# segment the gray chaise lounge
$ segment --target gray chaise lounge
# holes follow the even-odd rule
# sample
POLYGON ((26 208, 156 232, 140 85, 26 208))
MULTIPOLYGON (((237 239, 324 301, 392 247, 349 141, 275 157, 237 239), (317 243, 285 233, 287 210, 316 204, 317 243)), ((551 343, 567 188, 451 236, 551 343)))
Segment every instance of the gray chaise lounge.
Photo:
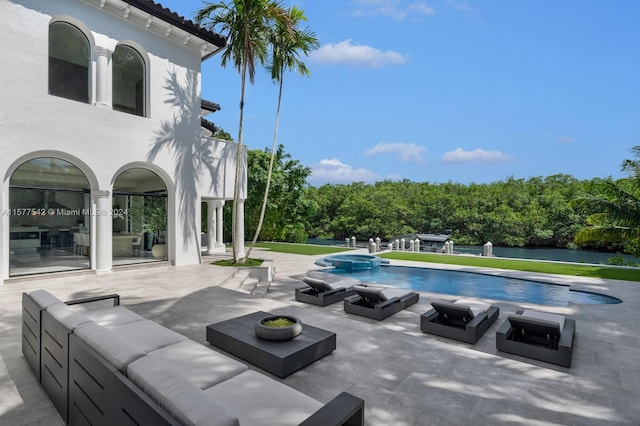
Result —
POLYGON ((355 295, 348 297, 344 299, 344 308, 345 312, 362 316, 378 320, 382 320, 398 312, 415 303, 419 300, 419 294, 410 290, 401 288, 366 284, 368 285, 364 285, 354 286, 355 295))
POLYGON ((295 288, 295 300, 302 302, 312 304, 323 307, 343 300, 343 299, 356 293, 352 288, 360 282, 352 279, 342 279, 337 281, 331 282, 322 279, 311 277, 304 277, 303 280, 308 286, 295 288))
POLYGON ((571 366, 576 321, 561 315, 531 310, 517 311, 515 315, 510 315, 500 327, 496 333, 496 348, 501 351, 551 363, 569 368, 571 366))
POLYGON ((420 326, 423 332, 437 335, 457 340, 468 343, 475 344, 491 325, 495 322, 499 315, 499 307, 477 301, 464 299, 459 299, 454 302, 438 301, 431 301, 432 309, 421 315, 420 326))

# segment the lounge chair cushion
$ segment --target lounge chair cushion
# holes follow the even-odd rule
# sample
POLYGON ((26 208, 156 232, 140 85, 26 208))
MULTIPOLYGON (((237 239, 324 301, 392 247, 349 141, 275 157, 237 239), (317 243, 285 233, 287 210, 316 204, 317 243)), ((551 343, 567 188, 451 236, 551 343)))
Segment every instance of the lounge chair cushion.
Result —
POLYGON ((152 320, 147 320, 137 322, 116 326, 105 327, 118 335, 123 340, 136 345, 148 353, 161 348, 167 346, 186 340, 186 337, 160 325, 152 320))
POLYGON ((353 287, 357 294, 375 304, 394 298, 394 297, 401 298, 405 297, 413 293, 411 290, 401 288, 382 286, 368 285, 366 286, 355 286, 353 287))
POLYGON ((208 395, 226 407, 239 417, 240 424, 277 426, 284 425, 297 425, 301 423, 308 417, 322 407, 321 403, 303 394, 284 384, 252 370, 248 370, 241 374, 203 391, 208 395), (245 407, 251 407, 250 411, 245 407))
POLYGON ((202 390, 228 379, 245 371, 248 367, 244 364, 218 352, 191 340, 187 340, 157 350, 148 354, 149 357, 159 360, 202 390))
POLYGON ((558 324, 560 332, 563 330, 565 322, 565 318, 563 315, 544 312, 537 311, 533 310, 524 310, 521 315, 523 317, 538 319, 558 324))
POLYGON ((486 303, 479 301, 468 299, 459 299, 453 302, 454 304, 464 306, 469 308, 472 314, 471 318, 481 314, 487 312, 490 307, 490 305, 486 303))
POLYGON ((303 280, 306 284, 320 292, 329 291, 343 288, 346 290, 351 290, 355 285, 359 283, 358 281, 351 279, 341 279, 333 282, 329 282, 324 280, 312 277, 304 277, 303 280))
POLYGON ((112 327, 131 323, 145 320, 145 318, 122 306, 117 306, 87 311, 85 315, 99 325, 107 327, 112 327))
POLYGON ((185 425, 239 426, 238 418, 225 407, 158 359, 146 356, 128 365, 127 372, 129 379, 172 415, 185 425))
POLYGON ((115 332, 111 331, 106 328, 92 322, 88 322, 77 327, 74 332, 77 336, 119 370, 124 373, 128 364, 146 355, 144 349, 131 342, 126 341, 118 336, 115 332))
POLYGON ((63 302, 55 296, 49 292, 45 290, 40 289, 30 292, 29 295, 38 306, 42 309, 47 309, 49 306, 63 302))

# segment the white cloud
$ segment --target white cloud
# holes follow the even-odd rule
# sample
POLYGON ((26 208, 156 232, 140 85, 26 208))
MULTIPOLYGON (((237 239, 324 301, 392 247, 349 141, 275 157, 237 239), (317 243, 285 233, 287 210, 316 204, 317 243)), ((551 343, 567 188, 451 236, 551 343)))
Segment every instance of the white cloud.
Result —
POLYGON ((351 40, 346 40, 335 44, 329 43, 322 46, 318 49, 311 52, 309 56, 311 60, 318 63, 331 64, 338 64, 340 63, 370 67, 374 68, 386 65, 399 65, 407 62, 407 57, 395 51, 383 51, 369 46, 363 45, 353 44, 351 40))
POLYGON ((350 165, 343 163, 339 160, 335 159, 324 159, 311 167, 312 171, 311 175, 309 179, 312 183, 320 184, 329 183, 349 183, 362 181, 372 183, 380 179, 376 173, 364 168, 355 169, 350 165))
POLYGON ((448 163, 459 162, 501 162, 510 161, 513 157, 511 155, 503 153, 500 151, 489 151, 481 149, 476 149, 471 151, 467 151, 461 148, 457 148, 456 150, 445 153, 442 157, 443 161, 448 163))
POLYGON ((413 144, 403 143, 390 143, 380 142, 372 148, 365 151, 365 155, 370 156, 380 154, 391 154, 397 156, 401 161, 406 162, 422 163, 425 159, 422 156, 422 152, 427 151, 425 147, 413 144))
POLYGON ((567 136, 556 137, 556 141, 564 143, 572 143, 576 141, 576 139, 575 137, 567 136))
POLYGON ((408 17, 414 18, 431 15, 436 11, 424 1, 418 1, 384 0, 355 0, 353 3, 355 7, 353 15, 358 16, 366 16, 379 15, 391 17, 397 20, 402 20, 408 17))
POLYGON ((463 12, 475 12, 476 9, 468 3, 464 1, 456 0, 445 0, 445 4, 446 3, 454 9, 463 12))

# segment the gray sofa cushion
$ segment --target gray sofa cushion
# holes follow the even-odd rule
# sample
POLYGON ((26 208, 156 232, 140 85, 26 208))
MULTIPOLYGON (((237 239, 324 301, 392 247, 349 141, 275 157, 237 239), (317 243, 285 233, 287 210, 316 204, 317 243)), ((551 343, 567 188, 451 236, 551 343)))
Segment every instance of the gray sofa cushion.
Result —
POLYGON ((124 341, 134 344, 148 353, 166 346, 168 346, 188 339, 186 337, 160 325, 150 320, 145 320, 132 323, 107 328, 116 334, 124 341))
POLYGON ((47 310, 54 318, 70 330, 72 331, 81 324, 91 322, 91 320, 85 315, 72 308, 72 307, 61 302, 49 306, 47 310))
POLYGON ((74 331, 76 335, 111 363, 119 370, 124 373, 126 372, 126 366, 132 362, 146 355, 144 349, 139 347, 135 344, 122 339, 115 333, 107 329, 92 322, 88 322, 77 327, 74 331))
POLYGON ((113 327, 145 320, 145 318, 122 306, 116 306, 93 310, 85 312, 86 316, 99 325, 107 327, 113 327))
POLYGON ((241 374, 203 391, 237 415, 242 426, 249 425, 279 426, 290 425, 298 425, 312 414, 321 408, 323 404, 279 382, 252 370, 248 370, 241 374))
POLYGON ((55 296, 49 292, 45 290, 40 289, 30 292, 29 295, 33 300, 41 309, 45 309, 52 305, 63 302, 55 296))
POLYGON ((247 369, 246 365, 235 360, 212 349, 190 340, 186 340, 151 352, 147 355, 164 363, 183 377, 201 389, 207 388, 230 378, 241 373, 247 369))
POLYGON ((333 282, 329 282, 318 278, 310 277, 304 277, 303 281, 311 287, 319 291, 328 291, 343 288, 347 290, 352 289, 355 285, 359 284, 359 281, 347 278, 338 280, 333 282))
MULTIPOLYGON (((185 425, 235 426, 240 424, 237 418, 225 407, 209 396, 202 390, 185 379, 161 361, 149 355, 130 364, 127 369, 128 378, 167 411, 185 425)), ((252 405, 243 407, 245 410, 252 405)))

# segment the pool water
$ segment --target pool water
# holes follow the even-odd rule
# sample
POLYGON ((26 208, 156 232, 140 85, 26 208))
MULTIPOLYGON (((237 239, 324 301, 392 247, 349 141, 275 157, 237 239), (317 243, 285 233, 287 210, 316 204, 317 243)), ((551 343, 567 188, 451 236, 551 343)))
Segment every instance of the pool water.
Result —
POLYGON ((620 299, 602 294, 572 290, 566 285, 553 284, 460 271, 450 271, 424 268, 393 266, 383 266, 367 270, 355 270, 351 272, 335 269, 325 271, 333 274, 346 275, 352 278, 366 282, 388 285, 422 291, 462 296, 531 303, 543 305, 560 306, 567 306, 569 302, 580 304, 609 304, 622 303, 620 299))

